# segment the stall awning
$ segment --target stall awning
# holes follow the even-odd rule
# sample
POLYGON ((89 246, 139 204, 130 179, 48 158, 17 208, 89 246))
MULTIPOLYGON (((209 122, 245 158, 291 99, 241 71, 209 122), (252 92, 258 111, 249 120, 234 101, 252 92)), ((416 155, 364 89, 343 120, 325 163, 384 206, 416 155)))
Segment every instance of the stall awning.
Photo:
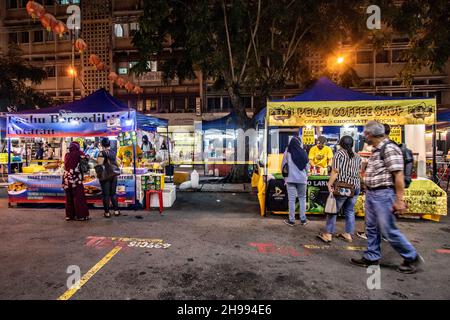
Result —
POLYGON ((235 112, 233 112, 228 115, 224 117, 217 119, 209 121, 202 121, 202 129, 203 131, 210 130, 217 130, 224 131, 228 130, 237 129, 238 127, 238 123, 237 116, 235 112))
POLYGON ((32 110, 25 110, 14 114, 55 114, 66 111, 66 112, 79 113, 100 113, 121 112, 129 110, 128 106, 123 103, 119 100, 110 95, 105 89, 101 89, 86 97, 76 101, 58 106, 40 109, 32 110))
POLYGON ((430 99, 415 97, 397 97, 377 96, 342 88, 323 76, 310 88, 301 94, 292 98, 284 100, 276 100, 268 102, 269 126, 292 126, 297 127, 310 125, 317 126, 363 125, 369 121, 374 120, 393 125, 418 124, 434 124, 436 120, 436 99, 430 99))
POLYGON ((136 111, 127 107, 127 106, 112 96, 105 89, 101 89, 82 99, 63 105, 48 108, 33 110, 27 110, 20 112, 7 114, 8 120, 7 133, 8 137, 33 137, 37 136, 46 137, 69 137, 116 136, 121 132, 132 131, 136 130, 136 111))
POLYGON ((450 110, 448 111, 442 112, 438 112, 437 119, 438 122, 450 122, 450 110))

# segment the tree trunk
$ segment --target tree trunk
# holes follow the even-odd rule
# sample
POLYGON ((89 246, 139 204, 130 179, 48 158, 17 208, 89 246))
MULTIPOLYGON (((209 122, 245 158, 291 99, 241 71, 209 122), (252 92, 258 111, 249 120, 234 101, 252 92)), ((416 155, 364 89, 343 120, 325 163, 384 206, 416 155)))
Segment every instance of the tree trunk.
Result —
MULTIPOLYGON (((229 87, 228 92, 233 109, 237 116, 238 124, 238 128, 242 129, 245 131, 248 127, 249 123, 249 119, 247 115, 245 106, 241 100, 241 96, 239 90, 233 87, 229 87)), ((251 181, 248 171, 248 164, 234 164, 231 169, 231 172, 225 177, 223 181, 227 183, 247 183, 251 181)), ((246 159, 248 159, 248 146, 246 142, 246 159)))

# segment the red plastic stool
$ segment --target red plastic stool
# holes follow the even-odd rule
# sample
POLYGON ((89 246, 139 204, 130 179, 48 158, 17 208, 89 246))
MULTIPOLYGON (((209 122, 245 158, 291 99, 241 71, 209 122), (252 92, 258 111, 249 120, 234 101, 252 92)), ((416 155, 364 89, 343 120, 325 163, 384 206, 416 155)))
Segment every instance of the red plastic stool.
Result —
POLYGON ((151 209, 150 204, 150 199, 152 194, 158 194, 159 204, 159 208, 160 214, 163 214, 163 191, 161 190, 147 190, 146 193, 146 206, 149 211, 151 209))

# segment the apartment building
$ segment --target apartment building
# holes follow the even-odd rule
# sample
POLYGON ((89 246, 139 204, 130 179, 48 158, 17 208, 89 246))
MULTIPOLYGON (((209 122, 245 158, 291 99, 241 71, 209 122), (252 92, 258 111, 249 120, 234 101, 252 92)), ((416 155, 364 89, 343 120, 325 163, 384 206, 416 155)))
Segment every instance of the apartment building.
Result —
MULTIPOLYGON (((67 7, 71 4, 80 5, 82 17, 81 37, 86 41, 89 47, 87 54, 81 55, 75 52, 75 65, 80 76, 74 84, 67 71, 72 62, 72 42, 69 33, 61 38, 45 31, 38 21, 33 21, 27 14, 25 8, 27 0, 0 0, 0 51, 5 52, 10 44, 17 44, 23 52, 25 58, 31 61, 34 65, 41 66, 47 71, 48 79, 35 88, 59 99, 69 101, 86 95, 102 87, 106 88, 117 97, 144 113, 158 114, 171 120, 174 125, 192 125, 193 121, 203 118, 210 119, 229 112, 231 105, 226 93, 214 91, 211 83, 205 83, 202 89, 198 80, 185 80, 175 79, 168 84, 164 84, 162 74, 156 61, 148 61, 152 71, 137 78, 130 70, 138 59, 138 53, 132 44, 133 35, 139 28, 138 17, 142 14, 143 0, 98 0, 94 1, 74 0, 35 0, 45 6, 46 10, 65 22, 67 18, 67 7), (89 54, 97 54, 111 70, 141 86, 144 90, 143 95, 128 94, 126 90, 115 87, 108 81, 106 72, 98 72, 88 62, 89 54)), ((357 90, 392 96, 409 96, 436 97, 441 108, 450 106, 450 65, 443 73, 433 74, 428 70, 423 70, 415 77, 412 88, 403 87, 397 77, 404 64, 401 60, 401 54, 407 47, 409 40, 401 37, 377 54, 369 44, 355 48, 349 45, 343 45, 342 52, 346 57, 345 63, 353 68, 362 80, 361 85, 357 90)), ((319 76, 326 66, 326 56, 313 52, 308 60, 311 73, 319 76)), ((300 88, 295 84, 291 84, 281 91, 274 94, 277 99, 297 94, 300 88)), ((243 101, 250 113, 262 103, 258 98, 244 95, 243 101)))

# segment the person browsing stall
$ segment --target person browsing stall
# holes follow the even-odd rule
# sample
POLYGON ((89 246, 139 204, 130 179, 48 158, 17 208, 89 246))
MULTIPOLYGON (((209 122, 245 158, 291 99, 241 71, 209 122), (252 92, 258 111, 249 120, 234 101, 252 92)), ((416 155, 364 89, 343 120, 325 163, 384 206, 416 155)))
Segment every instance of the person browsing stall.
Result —
POLYGON ((331 166, 333 157, 333 150, 328 146, 326 146, 327 140, 324 136, 319 136, 316 146, 312 147, 309 153, 309 158, 310 164, 313 170, 317 167, 317 168, 324 169, 331 166))
POLYGON ((308 222, 306 215, 306 198, 308 174, 307 173, 309 169, 308 156, 299 137, 293 137, 290 142, 289 145, 284 154, 282 162, 282 166, 285 178, 285 182, 287 186, 288 197, 289 201, 289 219, 285 220, 285 223, 290 226, 295 226, 296 199, 298 197, 300 205, 300 221, 302 226, 306 226, 308 222))

